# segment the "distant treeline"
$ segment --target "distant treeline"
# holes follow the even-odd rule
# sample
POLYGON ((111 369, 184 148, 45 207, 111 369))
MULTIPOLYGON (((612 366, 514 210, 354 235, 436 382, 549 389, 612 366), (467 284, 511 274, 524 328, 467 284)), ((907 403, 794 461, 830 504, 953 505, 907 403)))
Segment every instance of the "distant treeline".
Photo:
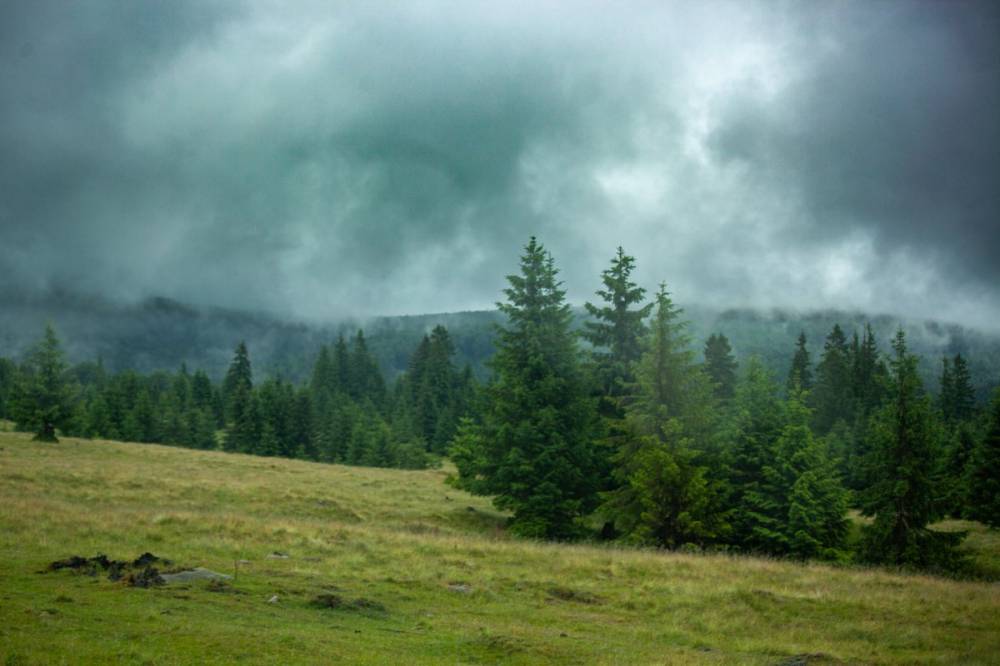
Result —
POLYGON ((411 357, 408 370, 388 388, 360 329, 349 343, 340 336, 332 346, 321 346, 308 383, 296 385, 273 376, 255 384, 248 348, 241 341, 223 381, 215 384, 201 369, 191 374, 185 366, 174 374, 161 371, 145 375, 129 370, 109 375, 99 361, 66 366, 57 336, 51 326, 21 364, 0 357, 0 418, 14 419, 20 429, 37 431, 43 439, 54 439, 57 429, 65 435, 164 444, 348 464, 423 469, 444 455, 461 417, 473 416, 476 382, 469 367, 457 369, 453 361, 454 349, 446 328, 439 326, 423 338, 411 357))
POLYGON ((601 278, 600 299, 581 318, 569 307, 551 255, 532 238, 500 306, 501 322, 492 334, 489 382, 481 385, 469 364, 458 366, 454 341, 445 326, 436 326, 409 351, 404 371, 388 382, 361 329, 313 351, 308 381, 255 380, 247 344, 239 343, 220 383, 202 371, 107 373, 100 361, 68 366, 53 328, 18 362, 0 357, 0 416, 46 440, 57 434, 149 442, 358 465, 423 468, 448 455, 459 470, 452 483, 472 492, 492 496, 498 507, 511 512, 511 530, 532 537, 556 539, 591 537, 670 548, 689 547, 950 570, 961 569, 960 534, 932 531, 927 525, 947 516, 966 517, 1000 527, 1000 394, 988 406, 978 401, 967 357, 960 352, 939 358, 936 396, 928 392, 902 327, 883 353, 873 326, 861 322, 847 331, 834 322, 814 360, 804 331, 777 364, 753 356, 739 362, 727 335, 718 330, 699 343, 663 284, 651 300, 631 279, 635 261, 620 248, 601 278), (871 519, 857 538, 847 514, 852 507, 871 519))
MULTIPOLYGON (((0 356, 19 357, 34 341, 47 322, 54 323, 71 363, 100 358, 111 374, 130 369, 146 375, 159 370, 176 371, 182 364, 205 371, 213 381, 221 381, 228 368, 236 341, 244 340, 253 356, 256 377, 279 377, 297 384, 309 381, 318 347, 364 329, 368 348, 389 384, 405 371, 415 347, 436 325, 446 326, 455 348, 454 362, 460 367, 469 364, 478 380, 485 381, 490 373, 487 363, 494 353, 495 325, 504 323, 503 313, 488 311, 385 317, 320 324, 294 323, 264 314, 216 308, 196 307, 163 298, 152 298, 133 305, 121 305, 62 293, 33 299, 0 292, 0 356)), ((985 402, 1000 373, 1000 335, 932 321, 910 321, 891 316, 857 312, 718 309, 687 303, 683 304, 694 351, 701 353, 701 344, 711 333, 725 333, 738 362, 757 355, 780 376, 786 375, 790 360, 788 351, 801 331, 806 333, 811 353, 818 356, 823 338, 837 322, 849 333, 870 324, 885 351, 898 326, 904 328, 911 351, 924 358, 918 369, 927 388, 937 392, 940 357, 960 354, 968 360, 971 379, 979 401, 985 402)), ((574 308, 575 328, 581 327, 587 312, 574 308)))

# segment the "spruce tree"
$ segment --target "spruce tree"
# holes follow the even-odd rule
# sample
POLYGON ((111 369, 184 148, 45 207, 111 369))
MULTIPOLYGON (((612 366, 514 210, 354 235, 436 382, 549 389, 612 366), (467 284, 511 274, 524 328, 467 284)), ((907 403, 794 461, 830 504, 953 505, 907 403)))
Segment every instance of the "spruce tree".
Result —
POLYGON ((869 415, 881 405, 884 398, 886 374, 886 369, 879 352, 876 339, 870 324, 866 324, 860 344, 851 356, 852 394, 855 403, 854 407, 855 415, 862 422, 866 422, 869 415))
POLYGON ((968 517, 986 524, 995 529, 1000 528, 1000 388, 994 394, 991 407, 989 425, 985 434, 976 447, 969 465, 967 512, 968 517))
POLYGON ((258 444, 259 434, 259 416, 253 389, 251 364, 245 343, 240 342, 236 349, 224 383, 224 394, 226 402, 228 420, 224 445, 225 451, 252 452, 258 444))
POLYGON ((0 356, 0 419, 9 419, 12 413, 12 408, 11 404, 14 391, 14 384, 17 373, 16 365, 9 359, 0 356))
POLYGON ((732 543, 743 550, 754 552, 770 552, 774 547, 773 534, 778 533, 783 518, 779 507, 774 506, 767 470, 777 458, 777 442, 787 422, 784 403, 778 399, 778 388, 771 373, 757 357, 752 357, 737 387, 733 415, 728 436, 731 451, 727 474, 731 496, 728 503, 732 508, 732 543))
POLYGON ((813 385, 812 371, 809 353, 807 347, 807 340, 804 331, 801 331, 796 343, 796 349, 793 358, 792 363, 787 382, 787 388, 790 393, 794 391, 796 387, 807 392, 811 390, 813 385))
POLYGON ((780 471, 775 477, 780 480, 781 514, 783 518, 781 546, 789 555, 805 559, 809 558, 842 560, 847 558, 846 543, 849 528, 848 509, 848 495, 839 481, 835 467, 820 442, 815 439, 809 426, 810 412, 804 403, 804 393, 795 390, 789 398, 786 409, 787 422, 776 444, 777 456, 774 466, 780 471))
POLYGON ((234 400, 246 400, 247 390, 253 387, 252 372, 248 351, 245 342, 241 341, 234 352, 234 357, 228 369, 224 380, 222 389, 225 406, 225 416, 228 421, 235 421, 242 405, 234 405, 234 400))
POLYGON ((496 356, 491 361, 497 379, 488 389, 490 400, 481 435, 477 438, 481 451, 457 460, 461 480, 473 492, 493 495, 496 507, 511 511, 510 530, 521 535, 544 538, 568 538, 580 533, 576 521, 596 504, 597 466, 592 440, 594 433, 594 405, 588 394, 571 325, 572 316, 551 255, 532 236, 520 260, 521 274, 508 276, 507 301, 497 305, 507 317, 507 325, 498 328, 496 356))
POLYGON ((662 284, 655 300, 656 309, 644 354, 637 368, 637 391, 628 405, 622 446, 613 459, 617 488, 607 493, 601 512, 613 521, 616 530, 629 540, 672 548, 688 543, 703 545, 718 540, 727 528, 719 503, 719 491, 699 457, 713 427, 711 416, 714 399, 709 379, 695 363, 679 314, 662 284))
POLYGON ((951 360, 945 355, 941 360, 942 369, 939 381, 939 386, 938 407, 945 423, 950 424, 954 423, 954 406, 955 402, 954 379, 951 367, 951 360))
POLYGON ((67 366, 61 346, 52 325, 47 325, 42 339, 34 345, 28 354, 15 386, 13 415, 19 429, 33 431, 36 441, 57 442, 56 429, 63 427, 71 416, 73 391, 65 376, 67 366))
POLYGON ((975 414, 975 391, 971 382, 971 378, 967 363, 960 353, 956 353, 952 361, 953 386, 952 391, 952 411, 950 415, 954 422, 959 423, 969 421, 975 414))
POLYGON ((818 433, 823 435, 829 432, 838 420, 844 420, 850 423, 853 419, 853 404, 850 348, 839 324, 835 324, 824 344, 824 350, 816 370, 816 383, 811 395, 811 405, 814 409, 814 425, 818 433))
POLYGON ((862 514, 873 518, 873 523, 864 527, 861 554, 866 561, 897 566, 952 569, 959 565, 960 559, 954 549, 965 534, 932 531, 926 526, 944 515, 935 484, 939 458, 939 430, 934 420, 929 398, 925 395, 917 369, 917 358, 908 352, 904 333, 900 328, 893 343, 894 356, 890 361, 889 394, 885 406, 874 415, 868 436, 870 452, 866 461, 867 486, 859 495, 862 514))
POLYGON ((593 346, 602 394, 611 398, 624 394, 635 380, 634 371, 642 353, 642 340, 647 329, 645 321, 653 307, 653 303, 642 304, 645 297, 645 289, 632 282, 631 275, 635 267, 634 258, 624 253, 623 247, 619 247, 610 267, 602 272, 603 288, 595 292, 606 303, 600 306, 587 302, 584 307, 593 319, 584 323, 583 336, 593 346))
POLYGON ((730 343, 724 334, 711 334, 707 340, 704 349, 705 369, 713 384, 715 396, 721 401, 726 402, 730 401, 735 395, 737 380, 737 371, 738 365, 733 356, 730 343))

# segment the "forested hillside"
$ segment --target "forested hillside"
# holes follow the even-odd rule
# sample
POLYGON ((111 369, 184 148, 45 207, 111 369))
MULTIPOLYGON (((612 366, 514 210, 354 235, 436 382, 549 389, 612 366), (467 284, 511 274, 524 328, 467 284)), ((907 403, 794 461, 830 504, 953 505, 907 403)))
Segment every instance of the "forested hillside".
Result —
MULTIPOLYGON (((59 333, 71 362, 101 359, 109 371, 132 369, 144 373, 156 370, 176 370, 183 363, 204 370, 215 382, 223 378, 236 344, 243 339, 251 352, 258 376, 277 376, 296 383, 308 378, 321 345, 333 343, 339 335, 351 336, 360 327, 364 328, 369 348, 388 381, 403 372, 421 338, 439 324, 447 327, 455 347, 455 362, 460 368, 469 363, 480 381, 490 372, 484 363, 493 352, 494 327, 504 319, 498 311, 486 311, 389 317, 318 324, 284 321, 268 315, 221 308, 200 308, 160 298, 126 306, 92 298, 53 294, 40 300, 6 296, 0 304, 0 356, 17 357, 36 339, 46 323, 51 322, 59 333)), ((820 353, 823 338, 837 322, 850 334, 870 323, 884 350, 899 325, 903 327, 912 351, 922 358, 920 372, 928 388, 936 391, 942 357, 960 353, 969 360, 971 379, 979 401, 985 401, 991 387, 1000 382, 1000 334, 941 322, 909 320, 889 315, 837 311, 795 312, 783 310, 717 309, 691 304, 678 299, 690 326, 692 346, 698 353, 711 333, 725 334, 738 361, 757 354, 779 375, 786 375, 797 336, 804 331, 813 358, 820 353)), ((581 327, 586 312, 576 307, 575 327, 581 327)))

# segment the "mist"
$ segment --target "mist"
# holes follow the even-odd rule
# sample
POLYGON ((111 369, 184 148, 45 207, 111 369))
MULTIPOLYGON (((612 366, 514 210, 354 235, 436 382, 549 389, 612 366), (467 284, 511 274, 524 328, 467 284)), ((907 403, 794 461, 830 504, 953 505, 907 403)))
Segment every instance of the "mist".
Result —
POLYGON ((637 257, 639 281, 649 287, 664 279, 681 301, 715 307, 841 308, 937 319, 992 330, 1000 328, 1000 200, 1000 10, 991 2, 686 3, 514 3, 416 2, 403 5, 246 2, 7 2, 0 10, 0 268, 0 301, 71 293, 132 304, 157 295, 196 305, 247 309, 308 321, 491 308, 529 235, 536 235, 554 254, 572 301, 589 299, 618 244, 637 257))

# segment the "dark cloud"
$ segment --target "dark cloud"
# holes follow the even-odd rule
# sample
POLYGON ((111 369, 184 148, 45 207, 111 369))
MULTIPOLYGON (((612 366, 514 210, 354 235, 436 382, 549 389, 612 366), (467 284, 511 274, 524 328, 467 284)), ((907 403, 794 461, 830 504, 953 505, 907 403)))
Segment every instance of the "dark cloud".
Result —
POLYGON ((997 151, 998 14, 988 3, 837 3, 832 5, 707 3, 609 5, 410 3, 405 5, 298 3, 292 12, 277 3, 198 3, 6 3, 0 13, 0 271, 13 291, 70 289, 128 299, 157 294, 200 303, 259 308, 309 318, 486 307, 494 301, 528 234, 538 234, 554 252, 574 299, 587 298, 617 244, 637 255, 643 280, 668 279, 681 299, 726 304, 868 307, 989 325, 997 320, 997 151))

